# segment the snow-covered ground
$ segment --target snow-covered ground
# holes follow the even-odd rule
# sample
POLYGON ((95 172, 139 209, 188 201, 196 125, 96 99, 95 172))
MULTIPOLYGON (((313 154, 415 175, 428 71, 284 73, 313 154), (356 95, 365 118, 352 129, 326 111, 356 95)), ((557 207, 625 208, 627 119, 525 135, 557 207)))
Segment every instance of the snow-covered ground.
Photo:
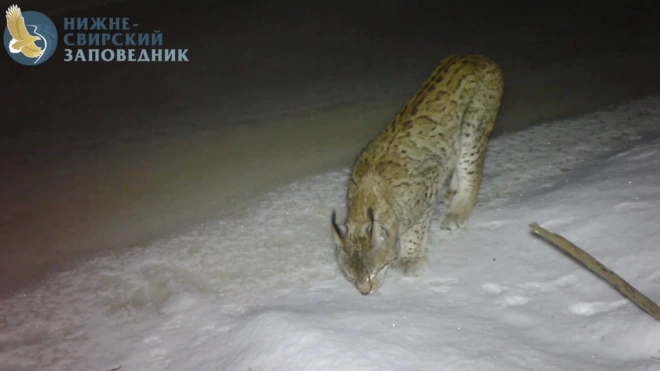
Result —
POLYGON ((340 275, 334 261, 329 215, 334 208, 342 217, 348 168, 299 180, 250 202, 240 217, 224 218, 149 245, 98 258, 42 283, 35 289, 0 301, 0 369, 5 370, 174 370, 530 370, 660 370, 660 325, 596 276, 529 231, 528 224, 534 221, 585 249, 655 301, 660 301, 660 251, 656 248, 660 232, 660 99, 659 95, 581 117, 551 123, 492 139, 481 197, 467 230, 449 233, 437 228, 439 214, 432 226, 429 247, 430 269, 420 278, 412 279, 389 273, 379 293, 364 297, 340 275))

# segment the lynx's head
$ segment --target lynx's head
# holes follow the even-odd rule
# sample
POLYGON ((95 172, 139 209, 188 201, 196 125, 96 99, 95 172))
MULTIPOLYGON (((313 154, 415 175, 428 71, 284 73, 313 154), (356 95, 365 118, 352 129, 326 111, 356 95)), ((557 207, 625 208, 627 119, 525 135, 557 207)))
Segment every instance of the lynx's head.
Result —
POLYGON ((367 295, 376 291, 380 286, 387 270, 396 257, 396 252, 393 246, 393 233, 389 231, 376 220, 373 210, 369 208, 366 222, 355 222, 349 221, 343 225, 338 225, 335 221, 335 213, 332 214, 332 227, 336 245, 336 255, 339 267, 346 278, 356 286, 362 295, 367 295))

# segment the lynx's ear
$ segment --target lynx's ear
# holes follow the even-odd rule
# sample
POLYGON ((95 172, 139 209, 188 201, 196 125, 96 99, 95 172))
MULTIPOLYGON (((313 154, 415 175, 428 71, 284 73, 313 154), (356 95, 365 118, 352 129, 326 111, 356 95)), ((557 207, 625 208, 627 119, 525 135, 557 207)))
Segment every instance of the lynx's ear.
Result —
POLYGON ((335 242, 337 246, 338 247, 343 248, 344 246, 344 240, 346 236, 346 232, 347 232, 346 226, 342 225, 338 225, 336 222, 336 216, 334 211, 333 211, 331 219, 333 234, 335 242))
POLYGON ((371 239, 372 247, 376 248, 380 248, 384 247, 384 243, 386 240, 387 232, 376 219, 373 209, 369 208, 367 211, 370 222, 369 231, 371 235, 371 239))

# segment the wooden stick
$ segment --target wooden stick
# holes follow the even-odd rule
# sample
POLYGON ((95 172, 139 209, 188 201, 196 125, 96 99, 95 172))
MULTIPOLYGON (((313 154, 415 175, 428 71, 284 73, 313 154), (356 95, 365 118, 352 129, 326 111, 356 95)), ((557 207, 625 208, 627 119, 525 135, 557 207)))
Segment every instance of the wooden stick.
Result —
POLYGON ((660 321, 660 307, 636 289, 617 274, 603 265, 597 260, 580 248, 558 234, 552 233, 539 226, 536 222, 528 225, 533 231, 548 240, 601 277, 635 304, 657 320, 660 321))

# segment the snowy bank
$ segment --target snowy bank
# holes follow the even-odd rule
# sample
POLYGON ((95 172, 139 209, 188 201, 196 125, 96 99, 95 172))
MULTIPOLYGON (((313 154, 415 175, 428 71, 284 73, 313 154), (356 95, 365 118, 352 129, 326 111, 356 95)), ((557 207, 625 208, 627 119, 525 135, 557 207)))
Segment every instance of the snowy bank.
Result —
POLYGON ((343 217, 347 170, 302 179, 254 201, 239 217, 211 222, 182 235, 116 255, 100 258, 60 275, 31 291, 0 302, 0 369, 5 370, 136 370, 492 370, 550 369, 659 370, 660 325, 600 279, 529 231, 528 224, 533 221, 575 242, 656 302, 660 300, 660 253, 657 248, 660 214, 660 97, 650 97, 620 107, 569 120, 554 122, 492 140, 482 193, 467 230, 451 233, 437 229, 439 214, 432 224, 429 245, 429 270, 419 279, 404 278, 391 271, 378 294, 363 297, 340 275, 333 258, 329 219, 333 208, 343 217))

